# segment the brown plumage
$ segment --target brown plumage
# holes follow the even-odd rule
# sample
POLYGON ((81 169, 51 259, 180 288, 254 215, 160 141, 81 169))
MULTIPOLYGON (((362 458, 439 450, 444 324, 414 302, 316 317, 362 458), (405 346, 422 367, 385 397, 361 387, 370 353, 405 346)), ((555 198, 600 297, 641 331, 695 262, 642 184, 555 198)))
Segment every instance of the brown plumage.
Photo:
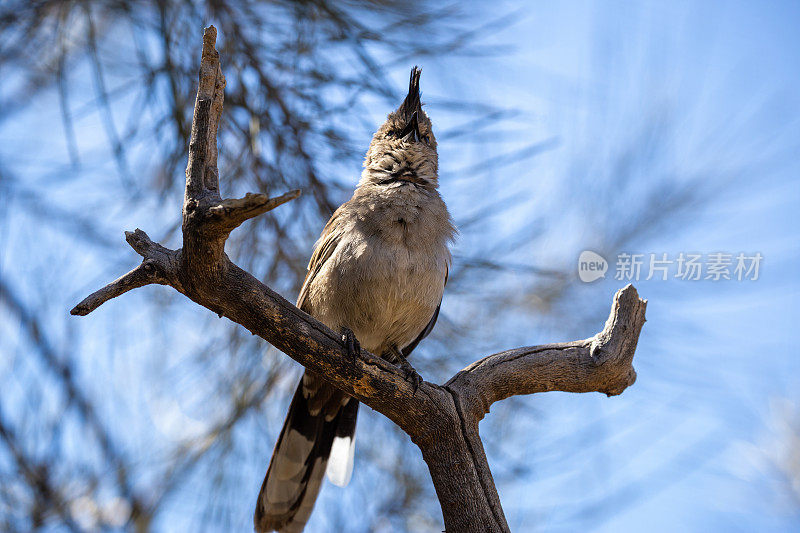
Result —
MULTIPOLYGON (((423 110, 419 92, 420 71, 416 66, 411 72, 409 91, 401 106, 391 114, 375 134, 366 155, 362 177, 351 199, 335 211, 315 246, 297 305, 336 331, 348 327, 365 349, 395 362, 404 359, 431 330, 437 318, 450 261, 448 245, 456 233, 445 204, 438 193, 438 160, 431 122, 423 110)), ((256 531, 301 532, 312 511, 326 468, 333 481, 344 485, 349 479, 358 402, 329 385, 324 379, 307 371, 298 385, 259 494, 255 515, 256 531)))

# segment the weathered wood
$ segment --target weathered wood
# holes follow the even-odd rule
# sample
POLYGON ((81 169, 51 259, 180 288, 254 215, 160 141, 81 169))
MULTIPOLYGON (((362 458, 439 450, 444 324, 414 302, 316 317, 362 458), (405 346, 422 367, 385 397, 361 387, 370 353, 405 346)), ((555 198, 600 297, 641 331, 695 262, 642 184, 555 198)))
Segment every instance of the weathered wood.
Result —
POLYGON ((636 375, 632 362, 639 334, 645 320, 646 301, 639 298, 637 291, 631 284, 616 292, 610 315, 603 330, 592 338, 571 342, 513 349, 485 357, 456 374, 446 385, 465 400, 472 415, 481 418, 488 412, 491 404, 513 395, 528 394, 551 391, 582 392, 601 392, 610 396, 617 395, 635 382, 636 375))
POLYGON ((223 249, 229 233, 240 224, 299 196, 299 190, 274 198, 252 193, 240 199, 222 199, 219 189, 217 162, 217 130, 223 106, 225 81, 215 47, 216 31, 212 26, 204 32, 200 77, 189 148, 183 216, 183 248, 173 251, 151 241, 142 230, 126 233, 127 242, 144 258, 137 268, 86 298, 70 312, 85 316, 105 302, 132 289, 154 283, 171 286, 195 302, 245 327, 335 386, 391 419, 403 429, 420 449, 430 472, 442 509, 445 526, 449 531, 509 531, 478 432, 478 423, 494 402, 514 395, 554 390, 619 394, 635 380, 632 360, 647 305, 630 285, 618 292, 606 327, 593 338, 575 342, 517 349, 489 356, 460 371, 444 387, 423 381, 416 391, 396 366, 363 350, 355 359, 349 356, 340 335, 296 307, 229 260, 223 249))

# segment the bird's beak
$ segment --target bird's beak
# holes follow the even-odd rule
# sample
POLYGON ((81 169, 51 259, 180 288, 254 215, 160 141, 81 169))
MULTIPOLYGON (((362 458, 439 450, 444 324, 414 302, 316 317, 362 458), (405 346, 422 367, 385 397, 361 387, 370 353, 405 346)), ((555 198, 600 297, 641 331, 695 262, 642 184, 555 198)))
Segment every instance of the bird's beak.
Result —
POLYGON ((400 134, 401 139, 417 142, 420 138, 418 117, 421 110, 421 105, 419 83, 421 73, 421 69, 416 66, 411 69, 408 93, 403 102, 398 109, 398 113, 406 119, 406 125, 400 134))

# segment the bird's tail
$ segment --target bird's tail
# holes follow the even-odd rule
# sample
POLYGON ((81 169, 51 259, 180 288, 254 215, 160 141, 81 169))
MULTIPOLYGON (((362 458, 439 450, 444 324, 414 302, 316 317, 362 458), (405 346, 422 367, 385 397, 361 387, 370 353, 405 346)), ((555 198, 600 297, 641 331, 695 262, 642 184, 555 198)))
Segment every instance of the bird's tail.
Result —
POLYGON ((254 519, 256 532, 277 531, 285 533, 302 531, 313 509, 327 467, 330 480, 338 485, 346 485, 352 471, 355 429, 359 402, 352 398, 337 400, 335 407, 331 403, 332 398, 344 398, 339 391, 326 384, 320 384, 311 392, 305 384, 310 376, 306 375, 296 390, 259 493, 254 519), (321 397, 327 398, 326 405, 320 405, 321 397))

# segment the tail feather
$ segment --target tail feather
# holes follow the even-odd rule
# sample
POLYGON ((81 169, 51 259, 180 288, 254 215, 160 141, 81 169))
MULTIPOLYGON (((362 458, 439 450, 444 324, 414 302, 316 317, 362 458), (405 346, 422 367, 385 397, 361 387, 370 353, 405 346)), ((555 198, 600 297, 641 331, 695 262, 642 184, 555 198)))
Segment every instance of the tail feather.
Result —
POLYGON ((349 483, 352 473, 354 461, 355 441, 355 433, 359 401, 352 399, 344 406, 339 415, 339 420, 329 456, 327 471, 327 477, 335 485, 343 487, 349 483))
POLYGON ((358 402, 352 398, 334 415, 318 408, 314 408, 315 414, 311 414, 309 398, 304 393, 304 383, 302 379, 294 395, 259 494, 254 519, 256 532, 279 531, 286 533, 302 531, 311 514, 326 470, 334 439, 346 438, 353 443, 358 402))

